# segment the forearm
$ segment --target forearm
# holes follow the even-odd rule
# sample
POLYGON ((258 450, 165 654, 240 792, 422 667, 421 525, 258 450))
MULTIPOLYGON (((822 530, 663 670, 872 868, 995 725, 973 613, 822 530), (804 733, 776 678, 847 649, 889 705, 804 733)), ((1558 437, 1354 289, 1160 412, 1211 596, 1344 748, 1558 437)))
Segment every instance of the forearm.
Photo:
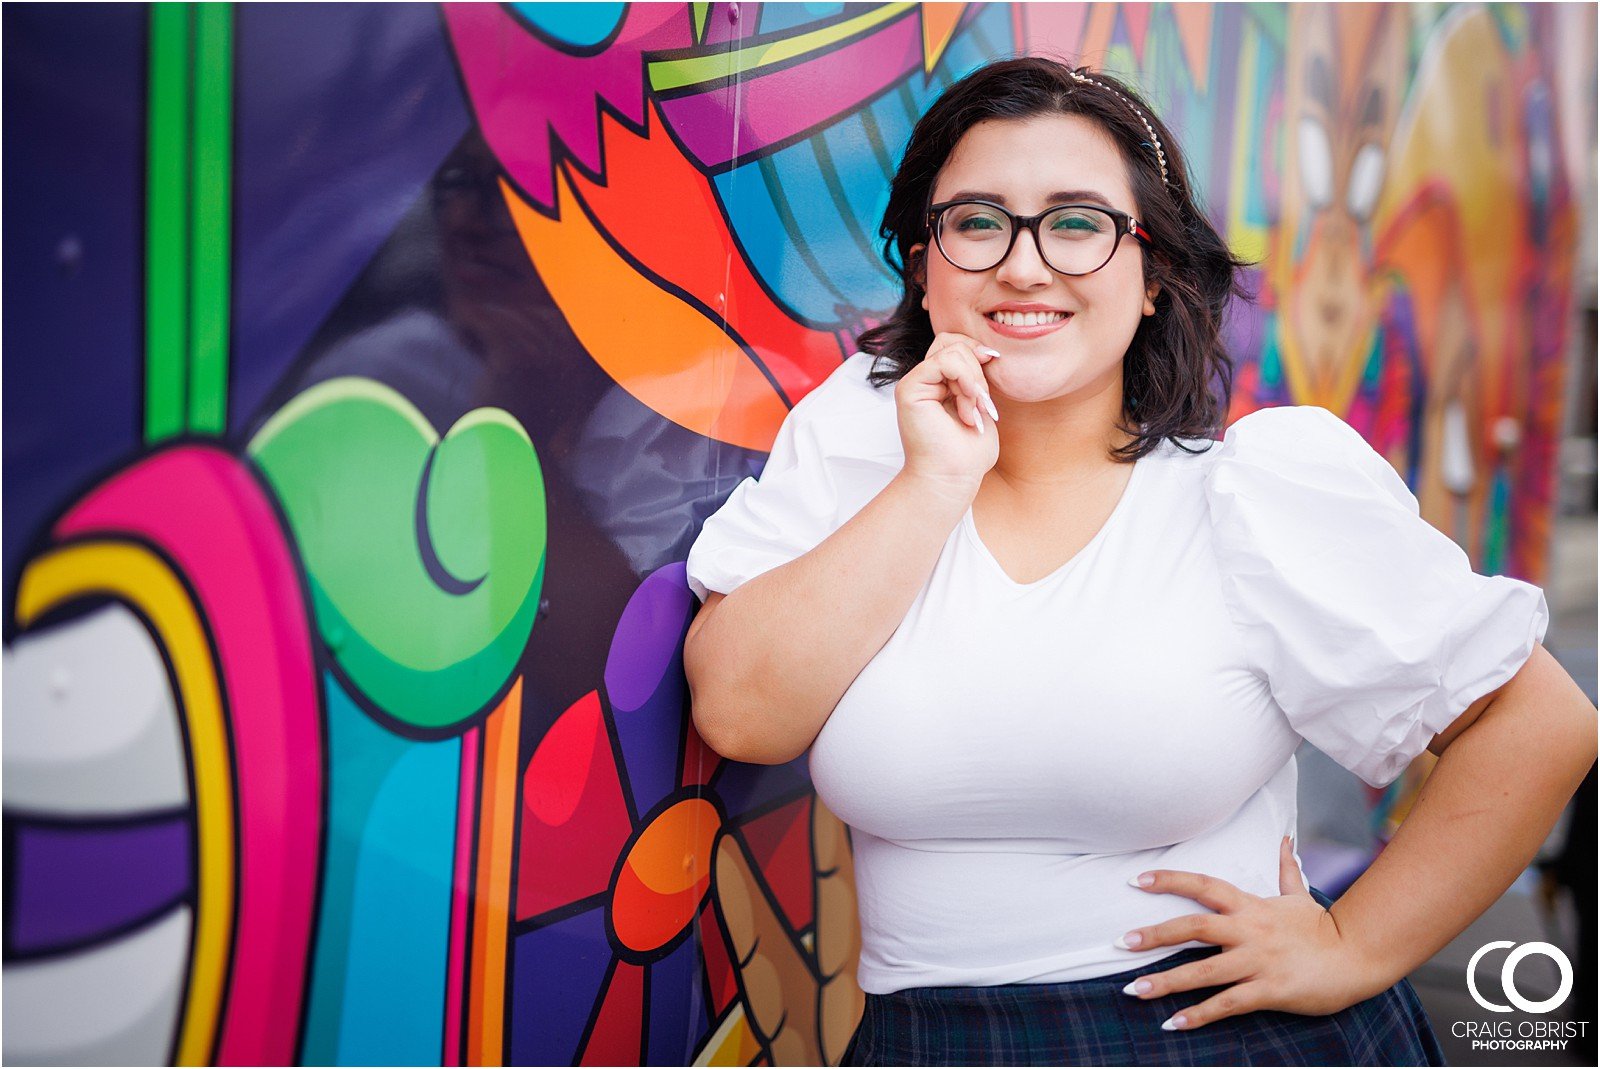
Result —
POLYGON ((976 488, 921 479, 902 471, 870 503, 813 549, 790 562, 747 581, 722 600, 685 648, 685 670, 691 686, 695 724, 712 748, 738 760, 772 764, 791 760, 806 750, 854 679, 890 638, 929 577, 950 532, 969 505, 976 488))
POLYGON ((1518 688, 1508 687, 1442 754, 1392 841, 1330 911, 1366 979, 1364 997, 1385 989, 1431 957, 1487 909, 1530 863, 1596 756, 1596 710, 1568 676, 1557 670, 1518 688))

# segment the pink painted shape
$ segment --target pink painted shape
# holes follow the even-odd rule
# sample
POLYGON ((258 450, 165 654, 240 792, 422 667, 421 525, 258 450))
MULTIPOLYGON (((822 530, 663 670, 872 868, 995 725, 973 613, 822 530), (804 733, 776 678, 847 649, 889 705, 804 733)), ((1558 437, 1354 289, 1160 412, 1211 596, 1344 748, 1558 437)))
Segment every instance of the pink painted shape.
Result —
POLYGON ((466 937, 471 901, 472 864, 475 834, 478 768, 481 728, 474 727, 462 735, 460 788, 458 799, 457 835, 452 888, 443 1066, 461 1066, 462 1036, 466 967, 466 937))
POLYGON ((865 101, 923 67, 923 47, 919 12, 910 8, 905 15, 852 43, 775 72, 743 78, 736 83, 685 96, 663 98, 657 102, 666 121, 691 157, 706 169, 722 168, 732 161, 736 144, 742 161, 853 112, 865 101))
POLYGON ((1142 66, 1151 15, 1150 4, 1145 2, 1124 2, 1119 6, 1129 38, 1130 45, 1134 54, 1136 63, 1142 66))
POLYGON ((211 446, 184 445, 149 455, 87 494, 54 527, 56 537, 102 533, 134 534, 165 553, 195 593, 219 658, 232 742, 239 875, 235 935, 216 1054, 217 1064, 292 1064, 308 964, 322 832, 324 742, 307 607, 297 563, 264 485, 245 461, 211 446))
POLYGON ((1074 65, 1080 64, 1079 54, 1090 5, 1087 1, 1045 4, 1012 4, 1015 43, 1020 54, 1053 56, 1074 65))
POLYGON ((615 38, 600 54, 578 57, 555 48, 528 31, 498 4, 444 3, 443 14, 474 115, 491 148, 514 182, 540 207, 554 208, 555 144, 592 174, 601 174, 600 109, 611 111, 642 129, 647 116, 644 52, 692 46, 692 24, 686 4, 630 4, 615 38))

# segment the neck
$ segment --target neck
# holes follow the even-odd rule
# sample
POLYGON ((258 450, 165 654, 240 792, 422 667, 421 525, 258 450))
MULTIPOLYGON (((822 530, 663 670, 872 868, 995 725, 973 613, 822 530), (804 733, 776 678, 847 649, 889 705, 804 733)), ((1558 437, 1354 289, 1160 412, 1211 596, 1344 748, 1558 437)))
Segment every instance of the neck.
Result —
POLYGON ((994 399, 1001 416, 999 456, 992 473, 1014 489, 1063 489, 1101 477, 1110 466, 1121 466, 1110 458, 1110 451, 1134 441, 1134 436, 1118 428, 1124 409, 1120 374, 1107 387, 1091 395, 1080 394, 1036 402, 1016 402, 995 394, 994 399))

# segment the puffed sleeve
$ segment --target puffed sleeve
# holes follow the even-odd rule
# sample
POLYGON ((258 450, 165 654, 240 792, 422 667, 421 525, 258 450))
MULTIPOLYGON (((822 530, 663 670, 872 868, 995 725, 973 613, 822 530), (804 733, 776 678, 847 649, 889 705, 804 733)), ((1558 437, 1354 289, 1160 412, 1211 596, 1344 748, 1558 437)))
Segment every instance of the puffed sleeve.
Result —
POLYGON ((873 357, 857 352, 791 408, 779 430, 760 478, 747 478, 736 486, 720 509, 707 518, 689 552, 686 564, 688 586, 702 602, 711 590, 727 594, 747 580, 797 558, 820 543, 886 486, 904 464, 891 387, 873 387, 866 379, 873 357))
POLYGON ((1526 662, 1549 624, 1547 603, 1541 589, 1510 577, 1477 575, 1463 549, 1421 517, 1417 500, 1393 467, 1344 421, 1322 407, 1299 406, 1263 409, 1241 418, 1228 430, 1204 482, 1225 604, 1241 635, 1252 666, 1267 682, 1276 701, 1300 735, 1376 788, 1387 785, 1475 700, 1503 685, 1526 662))

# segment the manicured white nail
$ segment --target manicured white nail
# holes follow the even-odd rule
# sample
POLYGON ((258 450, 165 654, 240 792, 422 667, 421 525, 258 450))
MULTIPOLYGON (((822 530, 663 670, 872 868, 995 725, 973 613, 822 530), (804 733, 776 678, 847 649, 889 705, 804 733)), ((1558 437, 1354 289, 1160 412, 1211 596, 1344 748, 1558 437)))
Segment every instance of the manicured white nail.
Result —
POLYGON ((1137 932, 1131 932, 1118 937, 1114 943, 1115 946, 1121 949, 1134 949, 1142 943, 1143 939, 1142 935, 1137 932))
POLYGON ((1130 983, 1123 988, 1123 993, 1132 996, 1140 995, 1149 992, 1153 987, 1153 983, 1147 980, 1141 979, 1130 983))
POLYGON ((1169 1031, 1178 1030, 1187 1024, 1187 1018, 1181 1013, 1170 1018, 1166 1021, 1162 1023, 1161 1028, 1169 1031))
POLYGON ((984 347, 981 351, 988 355, 995 357, 1001 356, 1000 352, 991 348, 984 347))
POLYGON ((974 413, 975 423, 978 431, 981 435, 985 433, 982 411, 975 409, 974 413))
POLYGON ((1133 887, 1142 889, 1152 886, 1154 882, 1154 877, 1148 873, 1142 873, 1130 878, 1128 884, 1133 887))
POLYGON ((986 391, 982 396, 983 403, 992 418, 998 423, 999 417, 996 407, 989 394, 986 391))

